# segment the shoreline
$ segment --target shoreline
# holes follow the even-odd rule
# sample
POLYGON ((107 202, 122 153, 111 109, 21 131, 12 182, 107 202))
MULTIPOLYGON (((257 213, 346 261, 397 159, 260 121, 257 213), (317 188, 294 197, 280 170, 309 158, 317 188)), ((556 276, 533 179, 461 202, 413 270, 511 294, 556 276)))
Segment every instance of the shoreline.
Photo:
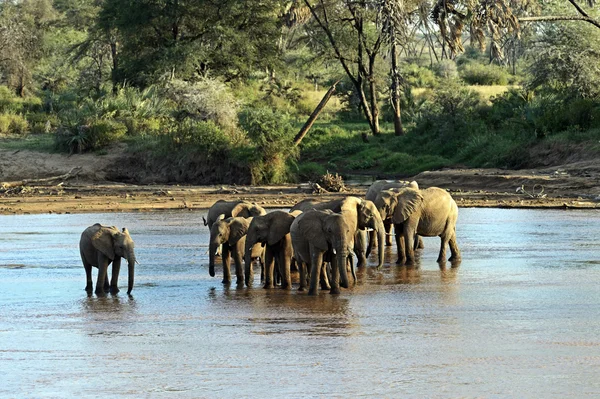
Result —
MULTIPOLYGON (((232 200, 245 200, 257 203, 267 209, 289 208, 302 199, 310 197, 329 200, 349 195, 364 197, 368 185, 351 185, 343 193, 332 193, 312 194, 307 185, 249 186, 198 186, 152 185, 146 186, 119 184, 98 184, 66 185, 58 186, 24 186, 11 193, 0 194, 0 215, 33 214, 57 214, 111 212, 149 212, 171 210, 184 210, 193 211, 206 209, 219 199, 232 200)), ((525 193, 476 190, 467 191, 448 189, 460 208, 477 207, 502 208, 575 209, 600 209, 600 200, 596 198, 586 198, 581 196, 549 195, 543 198, 533 197, 525 193)))

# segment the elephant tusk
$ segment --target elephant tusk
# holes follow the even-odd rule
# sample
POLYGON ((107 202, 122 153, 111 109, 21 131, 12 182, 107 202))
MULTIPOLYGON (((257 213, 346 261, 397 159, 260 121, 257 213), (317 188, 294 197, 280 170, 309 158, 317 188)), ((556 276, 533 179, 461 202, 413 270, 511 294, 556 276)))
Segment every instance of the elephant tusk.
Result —
POLYGON ((395 234, 390 233, 386 233, 386 236, 395 236, 395 234))
POLYGON ((136 258, 135 263, 137 264, 141 266, 141 265, 137 260, 136 258))

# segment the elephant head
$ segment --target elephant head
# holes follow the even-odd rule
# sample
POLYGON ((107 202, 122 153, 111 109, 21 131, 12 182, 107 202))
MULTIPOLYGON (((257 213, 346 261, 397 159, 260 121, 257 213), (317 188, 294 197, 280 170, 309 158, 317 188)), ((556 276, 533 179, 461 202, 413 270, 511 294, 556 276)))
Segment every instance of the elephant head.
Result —
POLYGON ((237 242, 245 236, 252 218, 235 217, 225 218, 224 215, 220 215, 214 223, 211 228, 209 247, 209 272, 211 277, 215 277, 215 254, 218 247, 223 244, 227 243, 233 248, 237 242))
POLYGON ((261 216, 254 217, 248 228, 245 246, 245 284, 249 285, 251 274, 251 261, 256 253, 256 245, 262 246, 266 245, 271 246, 275 245, 283 239, 290 231, 290 227, 295 218, 295 215, 282 211, 274 211, 261 216))
POLYGON ((236 205, 231 211, 231 217, 242 217, 246 218, 265 215, 266 213, 265 209, 259 205, 252 203, 244 201, 236 205))
MULTIPOLYGON (((346 267, 346 262, 349 254, 352 249, 353 236, 348 225, 345 220, 343 215, 329 211, 310 210, 301 214, 298 218, 297 228, 302 238, 303 242, 299 243, 298 247, 310 248, 310 254, 304 254, 303 261, 311 264, 312 268, 311 274, 309 294, 316 294, 317 282, 319 278, 322 259, 322 254, 328 251, 332 254, 335 261, 332 265, 332 293, 338 293, 337 280, 338 273, 340 277, 340 285, 345 288, 349 288, 349 284, 346 267)), ((296 243, 293 248, 296 249, 296 243)))
MULTIPOLYGON (((374 203, 368 200, 362 200, 356 205, 356 209, 358 220, 358 229, 365 229, 370 228, 374 230, 377 236, 379 242, 384 242, 385 236, 385 229, 381 215, 374 203)), ((384 262, 384 249, 381 244, 378 248, 378 268, 381 268, 384 262)), ((366 252, 367 257, 370 254, 372 242, 369 242, 366 252)))
POLYGON ((396 191, 390 191, 390 198, 394 198, 390 202, 391 206, 387 210, 394 224, 400 224, 407 220, 413 213, 421 209, 423 205, 424 198, 420 191, 420 190, 412 188, 406 188, 396 191))
POLYGON ((128 289, 127 293, 130 294, 133 288, 134 282, 134 272, 136 260, 134 249, 134 242, 131 238, 128 231, 125 227, 120 231, 115 226, 110 227, 95 225, 99 227, 95 233, 91 236, 91 242, 94 248, 103 254, 113 262, 116 258, 125 258, 128 263, 128 289))

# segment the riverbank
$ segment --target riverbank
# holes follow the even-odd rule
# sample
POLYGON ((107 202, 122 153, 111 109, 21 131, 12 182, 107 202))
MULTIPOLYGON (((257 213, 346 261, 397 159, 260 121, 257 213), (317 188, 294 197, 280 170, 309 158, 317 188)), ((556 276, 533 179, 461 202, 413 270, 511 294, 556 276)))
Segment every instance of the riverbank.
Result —
MULTIPOLYGON (((73 213, 99 212, 150 211, 181 209, 188 210, 206 209, 219 199, 234 200, 246 200, 257 203, 266 208, 287 208, 304 198, 314 196, 326 200, 346 195, 364 196, 371 179, 359 183, 347 182, 347 191, 340 193, 327 193, 315 194, 307 183, 271 186, 238 186, 232 185, 192 186, 156 184, 141 185, 110 181, 109 170, 122 161, 122 154, 109 154, 102 156, 87 154, 69 156, 28 151, 5 151, 0 151, 0 214, 73 213), (67 178, 48 181, 41 181, 53 176, 64 175, 73 172, 67 178), (22 186, 14 183, 28 179, 22 186), (7 182, 14 185, 7 188, 7 182)), ((421 187, 437 186, 448 189, 461 207, 554 208, 600 208, 600 163, 595 160, 584 160, 558 166, 524 170, 474 169, 449 169, 422 173, 405 179, 418 181, 421 187)))

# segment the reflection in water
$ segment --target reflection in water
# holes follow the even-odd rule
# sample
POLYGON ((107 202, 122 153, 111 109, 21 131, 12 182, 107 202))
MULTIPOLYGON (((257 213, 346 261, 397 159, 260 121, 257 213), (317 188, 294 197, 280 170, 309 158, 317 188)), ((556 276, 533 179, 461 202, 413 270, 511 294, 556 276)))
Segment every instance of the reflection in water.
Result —
POLYGON ((206 248, 209 232, 200 222, 205 212, 179 212, 33 216, 8 217, 0 220, 0 366, 2 370, 0 397, 64 397, 95 398, 102 394, 120 398, 137 397, 160 398, 177 393, 177 398, 266 397, 490 397, 599 397, 597 371, 600 366, 600 315, 596 306, 600 301, 600 212, 462 209, 457 232, 463 259, 461 264, 436 263, 440 238, 426 239, 415 266, 397 266, 395 247, 385 247, 386 263, 377 271, 376 253, 370 256, 368 266, 357 270, 358 284, 336 297, 323 292, 313 298, 294 290, 263 290, 257 276, 253 287, 224 286, 208 274, 206 248), (136 250, 144 261, 136 274, 135 299, 124 294, 87 297, 83 289, 84 276, 77 245, 83 227, 97 222, 128 227, 136 241, 136 250))

